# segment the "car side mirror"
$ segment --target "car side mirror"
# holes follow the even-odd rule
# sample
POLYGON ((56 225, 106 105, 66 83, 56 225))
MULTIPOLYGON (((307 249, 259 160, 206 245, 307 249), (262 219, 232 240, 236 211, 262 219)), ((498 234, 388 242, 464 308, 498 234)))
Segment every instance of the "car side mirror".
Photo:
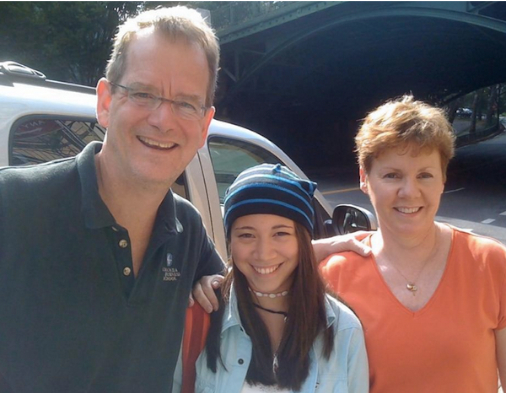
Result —
POLYGON ((335 207, 332 220, 333 226, 337 234, 342 235, 359 231, 368 231, 377 230, 377 222, 375 217, 372 213, 365 209, 351 204, 340 204, 335 207))

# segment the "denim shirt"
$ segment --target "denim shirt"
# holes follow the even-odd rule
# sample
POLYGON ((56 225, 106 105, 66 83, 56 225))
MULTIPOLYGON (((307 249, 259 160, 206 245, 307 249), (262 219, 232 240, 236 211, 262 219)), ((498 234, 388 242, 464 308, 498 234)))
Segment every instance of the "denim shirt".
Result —
MULTIPOLYGON (((321 333, 317 338, 310 353, 310 367, 309 374, 304 382, 300 392, 305 393, 315 392, 330 393, 365 393, 369 391, 368 363, 362 327, 357 317, 345 306, 333 298, 327 296, 326 301, 327 327, 333 326, 334 332, 334 349, 327 361, 323 355, 322 347, 323 342, 321 333)), ((205 350, 200 355, 196 364, 197 377, 195 389, 195 393, 240 393, 244 384, 252 353, 252 346, 251 341, 241 325, 235 293, 232 291, 231 297, 224 314, 221 343, 221 353, 227 372, 218 360, 216 374, 208 369, 205 350)), ((175 380, 181 380, 176 370, 175 380)), ((176 386, 174 392, 178 391, 176 386)))

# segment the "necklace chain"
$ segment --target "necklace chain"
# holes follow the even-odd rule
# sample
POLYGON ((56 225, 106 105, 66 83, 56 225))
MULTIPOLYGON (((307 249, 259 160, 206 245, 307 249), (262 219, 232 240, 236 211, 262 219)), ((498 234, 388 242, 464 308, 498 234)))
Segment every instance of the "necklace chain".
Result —
POLYGON ((390 264, 406 281, 406 289, 412 293, 414 297, 419 288, 416 283, 430 260, 435 256, 439 248, 438 228, 436 227, 435 243, 432 250, 431 254, 427 257, 423 263, 423 265, 416 276, 414 280, 409 280, 398 268, 395 264, 391 263, 390 264))

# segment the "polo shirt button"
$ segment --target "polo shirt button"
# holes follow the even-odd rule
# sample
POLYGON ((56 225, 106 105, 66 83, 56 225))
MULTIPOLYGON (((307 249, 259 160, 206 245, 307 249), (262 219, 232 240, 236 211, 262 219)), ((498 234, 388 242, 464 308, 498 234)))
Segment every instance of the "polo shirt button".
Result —
POLYGON ((119 241, 119 246, 122 248, 126 248, 128 246, 128 242, 125 240, 123 239, 119 241))
POLYGON ((244 362, 244 361, 241 357, 241 359, 238 359, 238 362, 241 366, 244 362))
POLYGON ((125 267, 123 270, 123 274, 126 276, 129 276, 131 273, 131 269, 129 267, 125 267))

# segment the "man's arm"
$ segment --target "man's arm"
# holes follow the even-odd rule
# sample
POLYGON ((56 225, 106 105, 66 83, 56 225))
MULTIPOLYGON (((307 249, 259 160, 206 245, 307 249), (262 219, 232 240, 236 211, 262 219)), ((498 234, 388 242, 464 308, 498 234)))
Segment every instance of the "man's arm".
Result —
MULTIPOLYGON (((353 251, 360 255, 365 256, 369 255, 371 251, 369 247, 359 241, 367 236, 368 232, 360 231, 355 233, 346 235, 336 236, 329 238, 316 240, 312 241, 314 252, 317 260, 321 261, 331 254, 346 251, 353 251)), ((218 300, 215 294, 214 290, 220 287, 223 277, 221 275, 203 276, 194 286, 193 291, 193 297, 190 297, 189 307, 193 306, 194 298, 208 313, 218 310, 219 306, 218 300)))

